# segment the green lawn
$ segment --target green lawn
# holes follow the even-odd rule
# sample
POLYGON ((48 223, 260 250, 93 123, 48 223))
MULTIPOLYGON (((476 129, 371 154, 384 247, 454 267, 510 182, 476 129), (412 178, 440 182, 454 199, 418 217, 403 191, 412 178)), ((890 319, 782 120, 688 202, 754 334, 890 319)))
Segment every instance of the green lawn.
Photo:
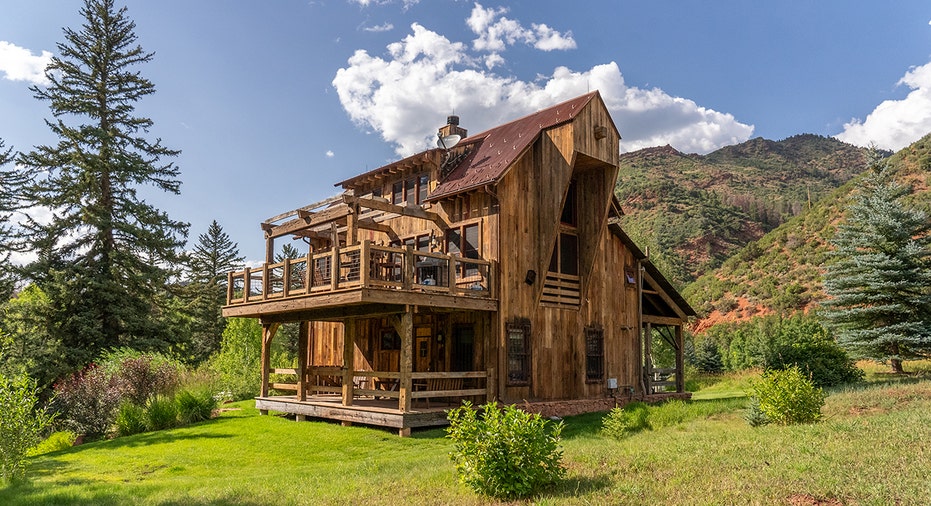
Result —
MULTIPOLYGON (((642 432, 620 442, 604 437, 598 431, 603 413, 566 418, 564 442, 568 479, 533 500, 538 504, 818 504, 854 503, 861 504, 931 504, 931 378, 917 375, 908 381, 885 381, 881 377, 865 387, 834 391, 827 399, 824 422, 809 426, 751 428, 742 420, 742 399, 701 400, 650 410, 655 430, 642 432)), ((276 416, 259 416, 249 403, 240 403, 241 410, 224 412, 219 418, 189 427, 82 445, 68 450, 32 458, 28 469, 29 481, 0 489, 0 504, 393 504, 489 504, 457 482, 448 455, 451 447, 442 430, 419 431, 405 440, 388 431, 318 422, 297 422, 276 416)))

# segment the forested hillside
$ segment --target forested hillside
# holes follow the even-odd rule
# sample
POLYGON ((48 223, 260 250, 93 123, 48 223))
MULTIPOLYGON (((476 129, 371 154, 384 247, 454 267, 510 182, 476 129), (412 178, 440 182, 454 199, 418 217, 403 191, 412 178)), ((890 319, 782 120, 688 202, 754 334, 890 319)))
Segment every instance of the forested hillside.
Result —
POLYGON ((715 269, 741 248, 798 215, 860 172, 865 164, 865 151, 832 138, 803 133, 777 142, 758 138, 705 155, 683 154, 668 146, 641 150, 621 155, 617 193, 626 214, 623 220, 624 228, 639 245, 649 248, 651 258, 679 288, 684 287, 705 273, 715 269))
MULTIPOLYGON (((685 289, 683 293, 703 317, 697 331, 719 322, 744 320, 754 316, 777 312, 784 313, 808 310, 824 298, 822 277, 829 247, 829 242, 857 184, 856 178, 834 190, 795 217, 738 251, 717 269, 704 275, 685 289)), ((927 211, 931 206, 931 194, 928 190, 931 179, 931 134, 908 146, 888 159, 896 180, 911 187, 913 191, 906 201, 927 211)))

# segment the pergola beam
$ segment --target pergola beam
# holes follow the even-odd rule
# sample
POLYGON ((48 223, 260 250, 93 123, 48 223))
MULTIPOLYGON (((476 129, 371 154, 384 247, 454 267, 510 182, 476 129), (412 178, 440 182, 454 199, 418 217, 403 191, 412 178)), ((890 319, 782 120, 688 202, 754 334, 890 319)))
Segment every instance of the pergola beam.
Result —
POLYGON ((423 219, 436 223, 442 229, 446 229, 450 227, 443 217, 434 212, 427 211, 419 207, 403 206, 393 204, 373 199, 344 195, 342 200, 349 205, 357 205, 368 209, 372 209, 399 215, 423 219))

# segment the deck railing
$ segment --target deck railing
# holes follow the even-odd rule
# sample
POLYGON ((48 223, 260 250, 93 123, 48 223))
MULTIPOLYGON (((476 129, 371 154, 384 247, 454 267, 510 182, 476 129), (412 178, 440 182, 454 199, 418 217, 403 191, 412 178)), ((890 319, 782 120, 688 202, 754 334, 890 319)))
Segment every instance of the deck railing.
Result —
POLYGON ((227 305, 239 304, 310 295, 318 293, 361 288, 381 288, 398 290, 434 292, 477 297, 492 297, 492 265, 489 261, 394 247, 381 246, 365 241, 357 245, 312 253, 307 256, 264 265, 260 268, 228 273, 227 305))

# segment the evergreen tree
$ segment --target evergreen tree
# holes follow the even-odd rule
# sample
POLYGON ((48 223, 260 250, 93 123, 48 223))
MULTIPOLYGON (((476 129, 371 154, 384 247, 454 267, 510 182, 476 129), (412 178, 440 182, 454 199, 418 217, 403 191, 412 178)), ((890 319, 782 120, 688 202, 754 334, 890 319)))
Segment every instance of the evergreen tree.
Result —
POLYGON ((188 255, 188 267, 190 272, 189 299, 189 308, 192 318, 192 342, 191 359, 196 362, 204 360, 219 349, 222 334, 226 326, 226 319, 222 317, 221 309, 226 300, 227 272, 242 269, 244 258, 239 253, 238 244, 233 242, 214 219, 208 228, 207 232, 200 234, 192 252, 188 255))
POLYGON ((55 210, 53 218, 47 225, 30 220, 27 225, 32 248, 41 256, 30 268, 34 278, 49 297, 53 308, 54 329, 67 351, 64 357, 73 368, 85 364, 107 348, 128 346, 139 349, 166 350, 176 338, 164 322, 165 311, 156 305, 178 260, 177 250, 184 242, 188 225, 169 218, 166 214, 136 196, 143 185, 174 194, 180 193, 179 169, 172 163, 161 161, 180 153, 143 137, 154 124, 151 119, 135 115, 135 102, 155 92, 155 86, 134 68, 154 58, 136 43, 135 23, 127 18, 125 7, 116 11, 113 0, 86 0, 80 11, 84 21, 80 30, 64 29, 65 42, 57 44, 59 56, 54 56, 45 73, 50 85, 32 87, 35 98, 48 102, 53 119, 45 122, 60 141, 54 146, 40 146, 18 157, 18 162, 35 173, 35 180, 28 188, 29 203, 55 210))
POLYGON ((907 207, 901 199, 910 189, 891 180, 887 163, 875 151, 871 153, 870 167, 862 181, 860 191, 849 207, 847 218, 840 226, 832 242, 835 248, 832 255, 835 261, 828 266, 824 284, 830 299, 826 303, 825 317, 837 331, 838 342, 856 357, 890 362, 893 372, 902 372, 902 361, 927 356, 931 348, 931 223, 923 212, 907 207))
POLYGON ((0 303, 6 301, 13 293, 16 279, 13 273, 13 267, 10 261, 10 254, 14 248, 14 230, 10 223, 11 213, 20 209, 21 193, 24 186, 28 181, 28 176, 14 167, 8 170, 3 168, 13 161, 12 148, 4 150, 5 142, 0 138, 0 303))

